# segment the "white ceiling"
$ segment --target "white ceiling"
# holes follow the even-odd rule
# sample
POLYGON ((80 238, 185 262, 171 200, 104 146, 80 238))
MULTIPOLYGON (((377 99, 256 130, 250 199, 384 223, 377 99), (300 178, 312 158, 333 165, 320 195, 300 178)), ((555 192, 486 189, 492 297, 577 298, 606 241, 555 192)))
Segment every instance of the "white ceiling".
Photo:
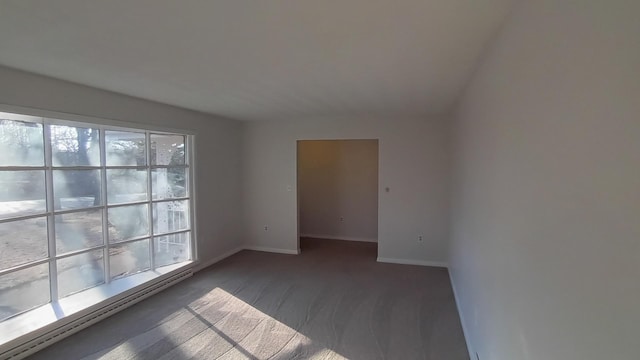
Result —
POLYGON ((265 120, 313 116, 388 115, 421 115, 448 111, 463 88, 484 46, 501 24, 509 9, 509 0, 169 0, 0 0, 0 64, 108 90, 241 120, 265 120))

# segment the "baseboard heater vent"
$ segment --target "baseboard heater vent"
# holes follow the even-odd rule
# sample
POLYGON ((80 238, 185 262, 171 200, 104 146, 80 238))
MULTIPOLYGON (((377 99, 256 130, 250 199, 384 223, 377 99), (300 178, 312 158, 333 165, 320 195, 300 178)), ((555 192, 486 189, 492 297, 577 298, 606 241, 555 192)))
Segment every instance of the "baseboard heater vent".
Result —
POLYGON ((193 275, 192 269, 188 269, 151 284, 114 302, 79 318, 71 321, 48 332, 0 354, 0 359, 5 360, 18 360, 30 355, 67 337, 137 303, 144 299, 173 285, 193 275))

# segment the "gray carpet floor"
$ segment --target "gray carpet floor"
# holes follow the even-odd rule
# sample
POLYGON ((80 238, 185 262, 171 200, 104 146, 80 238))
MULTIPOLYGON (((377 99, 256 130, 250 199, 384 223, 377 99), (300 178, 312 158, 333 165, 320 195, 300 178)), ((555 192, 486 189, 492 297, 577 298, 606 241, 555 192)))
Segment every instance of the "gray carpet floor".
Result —
POLYGON ((35 354, 29 359, 231 359, 415 359, 446 360, 469 359, 448 276, 447 269, 376 263, 376 244, 326 240, 302 239, 302 255, 285 255, 248 251, 243 251, 198 273, 193 277, 35 354))

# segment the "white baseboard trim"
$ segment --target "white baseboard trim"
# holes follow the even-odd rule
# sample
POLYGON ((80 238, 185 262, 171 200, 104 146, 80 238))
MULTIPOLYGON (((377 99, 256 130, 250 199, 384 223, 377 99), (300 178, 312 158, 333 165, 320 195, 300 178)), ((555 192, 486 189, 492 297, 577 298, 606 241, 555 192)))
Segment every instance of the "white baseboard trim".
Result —
POLYGON ((249 250, 265 252, 277 253, 284 254, 298 255, 300 252, 299 248, 295 250, 290 249, 286 249, 276 248, 257 246, 251 245, 247 245, 243 247, 245 250, 249 250))
POLYGON ((286 254, 291 254, 296 255, 300 253, 300 250, 295 250, 274 248, 248 245, 235 248, 216 257, 208 260, 199 262, 194 268, 194 272, 198 272, 241 251, 244 250, 250 250, 266 252, 286 254))
POLYGON ((430 261, 416 260, 407 259, 387 258, 378 257, 377 260, 378 262, 387 263, 410 265, 426 266, 435 267, 441 267, 446 268, 448 267, 447 263, 443 262, 430 261))
POLYGON ((315 238, 322 239, 339 240, 348 241, 369 242, 378 243, 377 239, 373 238, 350 237, 346 236, 335 236, 331 235, 313 234, 301 234, 300 237, 315 238))
POLYGON ((475 352, 472 347, 470 341, 470 333, 467 328, 465 318, 462 312, 462 309, 460 305, 459 296, 458 296, 451 271, 449 271, 450 282, 453 292, 454 298, 460 319, 460 321, 465 339, 466 345, 469 353, 470 359, 475 359, 475 352))
POLYGON ((214 264, 243 250, 245 248, 241 247, 237 247, 223 254, 212 259, 207 259, 209 260, 199 262, 194 268, 194 272, 197 272, 206 268, 214 264))

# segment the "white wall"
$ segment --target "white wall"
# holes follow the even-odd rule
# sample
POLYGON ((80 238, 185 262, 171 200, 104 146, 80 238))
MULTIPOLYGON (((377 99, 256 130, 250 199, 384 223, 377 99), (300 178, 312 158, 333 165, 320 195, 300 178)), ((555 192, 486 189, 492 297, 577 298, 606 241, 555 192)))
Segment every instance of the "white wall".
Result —
POLYGON ((198 248, 200 260, 204 263, 240 246, 241 209, 240 204, 240 181, 241 123, 161 104, 130 97, 3 67, 0 68, 0 104, 26 107, 129 122, 196 131, 196 139, 197 215, 198 248))
POLYGON ((378 140, 319 140, 317 141, 298 141, 298 179, 299 223, 301 236, 349 240, 377 242, 378 198, 378 140))
POLYGON ((538 0, 518 2, 509 21, 487 54, 460 103, 454 134, 454 201, 452 220, 451 272, 469 342, 481 360, 539 359, 543 360, 638 359, 640 306, 640 1, 605 0, 570 1, 538 0))
POLYGON ((434 117, 429 119, 312 119, 294 121, 250 122, 244 124, 244 197, 245 240, 247 245, 258 248, 280 249, 286 251, 297 251, 298 230, 296 192, 296 140, 342 139, 379 139, 379 172, 378 255, 382 258, 411 260, 417 262, 445 262, 448 233, 448 190, 447 119, 434 117), (421 233, 425 239, 420 243, 416 240, 421 233), (384 187, 390 187, 390 192, 385 192, 384 187), (270 229, 264 232, 265 224, 270 229))

